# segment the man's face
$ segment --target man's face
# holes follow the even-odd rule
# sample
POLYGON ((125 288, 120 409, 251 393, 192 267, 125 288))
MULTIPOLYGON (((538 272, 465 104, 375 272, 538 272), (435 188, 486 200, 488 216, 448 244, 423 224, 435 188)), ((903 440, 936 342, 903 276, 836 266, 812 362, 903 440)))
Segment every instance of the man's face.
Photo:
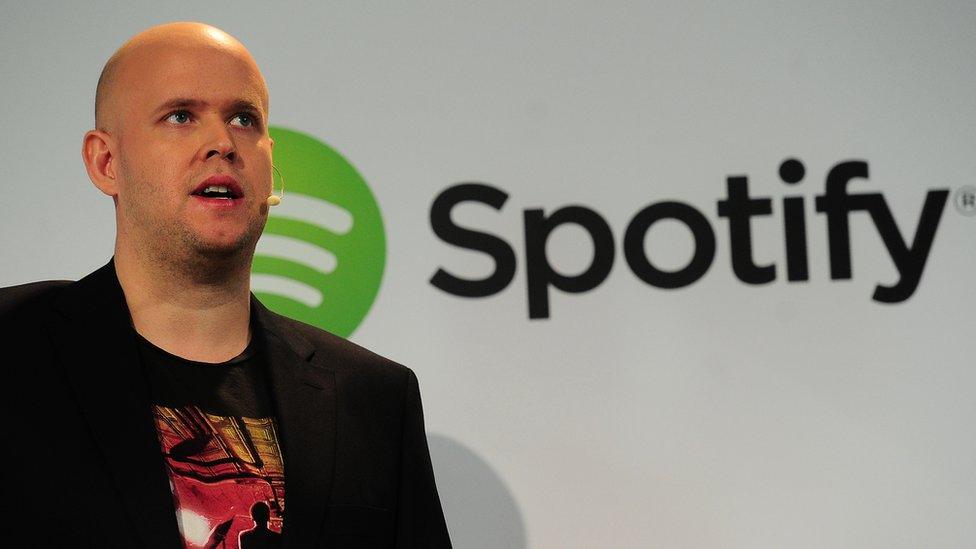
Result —
POLYGON ((253 63, 225 48, 199 45, 185 46, 151 46, 132 54, 119 75, 117 153, 119 227, 134 244, 174 258, 189 254, 226 256, 245 251, 251 253, 268 217, 266 200, 271 190, 272 141, 267 131, 267 97, 264 82, 253 63), (209 183, 229 188, 234 198, 217 198, 213 192, 200 194, 209 183))

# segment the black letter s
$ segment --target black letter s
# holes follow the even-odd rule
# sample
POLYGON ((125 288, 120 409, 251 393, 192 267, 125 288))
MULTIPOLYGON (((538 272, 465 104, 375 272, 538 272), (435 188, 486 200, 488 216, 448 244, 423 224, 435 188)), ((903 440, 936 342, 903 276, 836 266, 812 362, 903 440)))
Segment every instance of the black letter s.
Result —
POLYGON ((508 197, 507 193, 494 187, 479 183, 462 183, 451 187, 440 193, 431 205, 430 214, 430 223, 435 234, 446 243, 486 253, 494 259, 496 267, 493 273, 484 279, 472 280, 456 277, 440 267, 430 280, 431 284, 448 293, 462 297, 484 297, 492 295, 504 289, 514 278, 516 267, 515 253, 505 240, 493 235, 460 227, 451 220, 451 212, 456 205, 462 202, 471 201, 480 202, 500 211, 508 197))

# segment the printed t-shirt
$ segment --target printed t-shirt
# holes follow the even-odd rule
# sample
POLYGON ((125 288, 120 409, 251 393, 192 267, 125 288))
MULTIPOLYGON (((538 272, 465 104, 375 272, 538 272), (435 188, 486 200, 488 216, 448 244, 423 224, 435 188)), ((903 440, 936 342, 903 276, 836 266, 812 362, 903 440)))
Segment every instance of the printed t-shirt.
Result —
POLYGON ((169 478, 181 534, 187 548, 220 547, 247 549, 280 546, 285 506, 283 461, 266 376, 264 353, 255 345, 255 337, 240 355, 226 362, 217 364, 190 361, 166 352, 137 334, 141 358, 150 383, 155 423, 169 478))

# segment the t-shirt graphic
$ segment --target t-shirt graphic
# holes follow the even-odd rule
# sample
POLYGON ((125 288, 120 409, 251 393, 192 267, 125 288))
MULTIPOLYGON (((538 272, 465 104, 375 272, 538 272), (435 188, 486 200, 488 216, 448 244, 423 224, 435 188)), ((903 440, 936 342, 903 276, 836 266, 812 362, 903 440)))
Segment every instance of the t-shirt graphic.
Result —
POLYGON ((194 406, 175 409, 156 405, 154 409, 157 428, 170 478, 182 533, 188 548, 209 547, 249 549, 280 546, 284 500, 284 481, 282 461, 272 418, 229 417, 209 414, 194 406))
POLYGON ((280 547, 285 507, 283 459, 259 350, 252 345, 236 358, 222 364, 210 364, 185 360, 156 347, 140 336, 140 353, 150 381, 155 423, 171 486, 180 530, 186 548, 249 548, 280 547))

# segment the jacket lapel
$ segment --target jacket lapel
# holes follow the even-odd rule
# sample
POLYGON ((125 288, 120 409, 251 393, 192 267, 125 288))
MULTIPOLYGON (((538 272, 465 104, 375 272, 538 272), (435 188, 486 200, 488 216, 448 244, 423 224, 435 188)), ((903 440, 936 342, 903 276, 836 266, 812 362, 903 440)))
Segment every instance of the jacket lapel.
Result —
POLYGON ((122 290, 114 270, 114 260, 66 289, 54 307, 61 314, 52 317, 48 327, 69 382, 77 394, 79 404, 126 510, 140 540, 131 546, 168 548, 181 546, 172 497, 151 411, 151 402, 145 376, 140 365, 134 332, 129 319, 122 290))
POLYGON ((289 327, 280 317, 263 306, 252 294, 251 311, 259 328, 255 333, 264 336, 263 343, 269 358, 269 377, 281 440, 284 461, 285 497, 284 544, 290 548, 305 548, 314 546, 322 534, 322 529, 330 498, 335 462, 336 410, 336 384, 334 371, 322 364, 324 357, 315 356, 315 348, 293 328, 289 327))

